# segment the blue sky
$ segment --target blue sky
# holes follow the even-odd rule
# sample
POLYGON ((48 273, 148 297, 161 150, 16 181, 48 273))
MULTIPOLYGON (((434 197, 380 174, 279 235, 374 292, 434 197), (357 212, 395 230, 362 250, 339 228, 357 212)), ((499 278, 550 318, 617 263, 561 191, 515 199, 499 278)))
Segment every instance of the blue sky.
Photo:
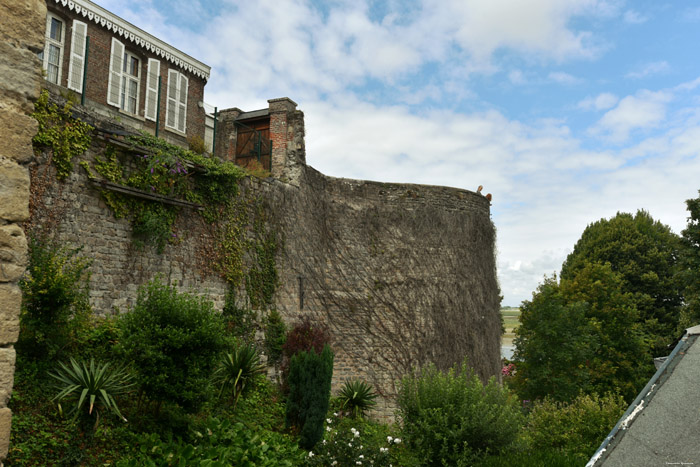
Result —
POLYGON ((493 194, 492 217, 498 231, 498 273, 505 305, 517 305, 530 296, 544 276, 557 271, 587 225, 603 217, 644 209, 679 233, 686 224, 685 200, 697 196, 700 185, 700 65, 696 51, 700 40, 700 1, 555 0, 481 0, 347 1, 261 0, 255 1, 159 0, 97 0, 100 5, 213 67, 204 100, 213 107, 252 110, 267 107, 267 99, 290 96, 306 114, 307 163, 326 174, 339 177, 452 186, 473 190, 480 185, 493 194))

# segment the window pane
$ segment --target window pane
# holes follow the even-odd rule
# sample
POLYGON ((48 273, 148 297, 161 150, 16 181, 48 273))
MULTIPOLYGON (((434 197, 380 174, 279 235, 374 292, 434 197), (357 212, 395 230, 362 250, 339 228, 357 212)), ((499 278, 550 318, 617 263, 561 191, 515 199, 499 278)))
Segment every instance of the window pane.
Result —
POLYGON ((58 67, 60 59, 60 55, 61 51, 60 48, 52 44, 49 44, 48 47, 49 54, 48 55, 48 63, 57 67, 58 67))
POLYGON ((62 27, 63 23, 55 18, 51 18, 50 34, 50 38, 59 42, 63 41, 62 40, 62 27))
POLYGON ((139 61, 135 57, 131 57, 130 70, 130 74, 133 76, 138 76, 138 65, 139 61))

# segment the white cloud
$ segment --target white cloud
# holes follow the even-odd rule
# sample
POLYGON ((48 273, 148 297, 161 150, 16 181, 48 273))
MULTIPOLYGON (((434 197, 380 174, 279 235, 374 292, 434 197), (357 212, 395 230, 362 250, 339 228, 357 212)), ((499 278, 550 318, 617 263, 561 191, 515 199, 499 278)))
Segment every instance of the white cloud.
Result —
POLYGON ((616 107, 608 111, 594 126, 591 130, 592 134, 601 136, 613 142, 621 143, 628 139, 631 131, 639 129, 650 129, 655 127, 664 120, 666 113, 666 105, 670 102, 672 95, 666 91, 653 92, 643 89, 634 96, 628 96, 619 101, 616 107))
POLYGON ((648 76, 667 72, 670 70, 670 66, 667 61, 655 61, 657 62, 652 62, 645 65, 639 69, 628 73, 626 76, 630 78, 640 79, 648 76))
POLYGON ((635 24, 641 24, 646 22, 649 18, 634 10, 626 10, 623 15, 623 19, 626 23, 635 24))
POLYGON ((548 79, 559 84, 570 85, 578 84, 582 82, 582 80, 570 74, 563 72, 549 72, 548 79))
POLYGON ((588 97, 579 102, 577 106, 584 110, 605 110, 611 108, 619 102, 619 98, 613 94, 609 93, 602 93, 597 96, 593 97, 588 97))
POLYGON ((508 75, 509 81, 513 84, 519 85, 527 83, 526 82, 526 80, 522 71, 520 70, 512 70, 508 75))

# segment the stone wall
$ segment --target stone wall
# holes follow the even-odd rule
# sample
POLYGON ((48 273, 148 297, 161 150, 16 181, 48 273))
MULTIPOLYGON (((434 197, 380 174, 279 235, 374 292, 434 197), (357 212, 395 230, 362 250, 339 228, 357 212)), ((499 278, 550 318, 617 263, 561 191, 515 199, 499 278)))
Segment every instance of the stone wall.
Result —
MULTIPOLYGON (((375 415, 391 418, 396 381, 413 367, 433 362, 444 369, 466 357, 483 379, 498 374, 500 359, 499 289, 496 279, 494 250, 495 232, 490 219, 489 202, 479 194, 454 188, 359 181, 327 177, 304 164, 303 113, 292 109, 276 125, 275 131, 284 135, 286 151, 279 154, 280 178, 246 179, 241 184, 239 201, 246 206, 255 201, 263 206, 268 227, 281 239, 277 260, 279 283, 273 305, 289 324, 306 315, 330 329, 336 354, 333 387, 335 391, 345 380, 362 379, 371 382, 385 397, 375 415)), ((33 166, 33 227, 46 226, 61 242, 83 247, 82 254, 93 259, 89 298, 97 314, 125 313, 135 303, 138 287, 157 275, 181 288, 209 296, 221 310, 227 285, 203 263, 203 248, 211 234, 197 213, 183 208, 176 224, 177 239, 158 255, 154 248, 134 249, 128 219, 115 219, 77 160, 74 171, 65 182, 56 182, 52 169, 40 157, 33 166)), ((104 152, 106 143, 95 136, 91 149, 79 159, 90 160, 104 152)))
POLYGON ((43 47, 46 7, 43 0, 3 0, 0 10, 0 77, 0 404, 0 461, 8 454, 11 422, 11 412, 7 405, 13 386, 15 354, 13 344, 18 336, 21 293, 17 283, 25 268, 27 243, 24 233, 17 223, 27 220, 29 213, 28 207, 30 180, 26 165, 32 158, 31 140, 36 132, 36 122, 29 115, 33 109, 32 101, 37 98, 42 80, 39 60, 36 55, 43 47))

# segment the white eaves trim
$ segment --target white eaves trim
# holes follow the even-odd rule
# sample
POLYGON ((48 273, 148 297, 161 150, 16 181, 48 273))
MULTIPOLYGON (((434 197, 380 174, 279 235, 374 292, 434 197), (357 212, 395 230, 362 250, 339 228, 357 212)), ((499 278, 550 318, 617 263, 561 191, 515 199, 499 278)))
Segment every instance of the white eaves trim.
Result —
POLYGON ((126 21, 116 15, 88 0, 54 0, 55 4, 60 4, 117 34, 139 46, 161 57, 175 65, 206 80, 210 77, 210 67, 126 21))

